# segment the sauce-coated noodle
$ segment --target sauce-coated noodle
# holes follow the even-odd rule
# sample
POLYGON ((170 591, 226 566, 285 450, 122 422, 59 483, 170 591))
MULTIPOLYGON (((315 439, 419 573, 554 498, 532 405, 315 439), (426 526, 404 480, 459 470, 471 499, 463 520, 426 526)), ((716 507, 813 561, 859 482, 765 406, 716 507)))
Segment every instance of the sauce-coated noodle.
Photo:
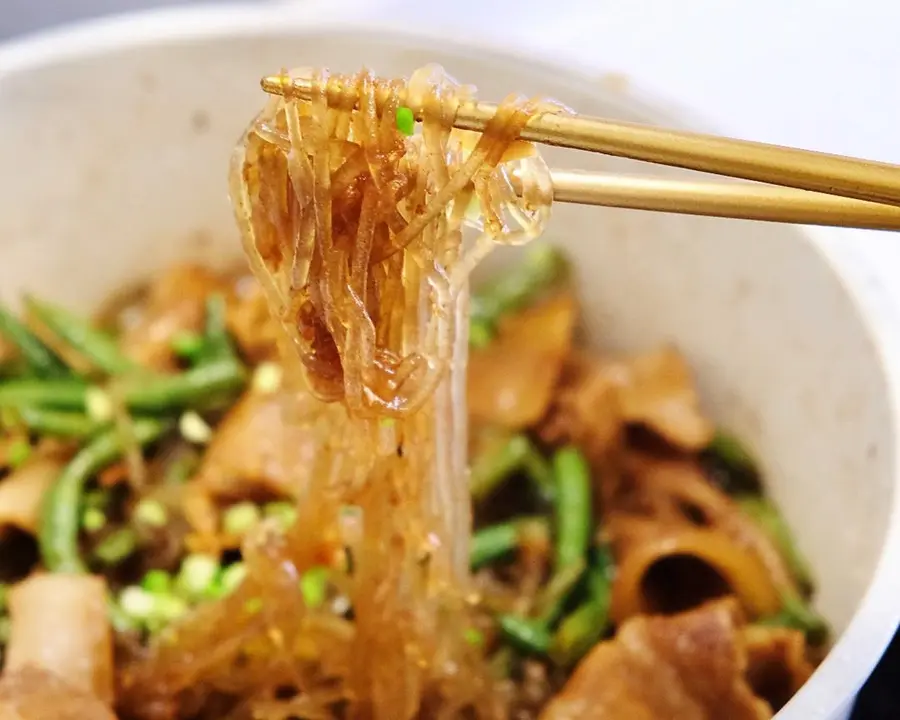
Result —
MULTIPOLYGON (((418 717, 496 716, 503 713, 479 651, 466 643, 470 511, 466 467, 465 369, 467 354, 467 277, 496 243, 519 244, 539 235, 549 215, 552 192, 548 170, 531 146, 516 140, 531 115, 562 108, 509 98, 481 135, 451 129, 455 106, 470 93, 433 66, 416 72, 408 84, 378 80, 365 72, 351 78, 312 73, 312 100, 274 98, 248 129, 233 158, 231 188, 246 254, 284 333, 282 350, 292 393, 284 404, 287 453, 293 436, 315 436, 315 452, 286 463, 314 462, 311 479, 298 501, 298 522, 282 543, 261 533, 243 548, 250 574, 238 593, 218 605, 247 601, 255 592, 267 599, 262 614, 284 665, 307 653, 316 660, 286 670, 270 659, 258 674, 261 717, 281 718, 304 712, 388 720, 418 717), (353 625, 312 612, 277 595, 296 589, 296 577, 343 546, 354 568, 342 579, 353 610, 353 625), (396 114, 403 101, 424 110, 419 132, 407 137, 398 130, 396 114), (359 103, 329 108, 327 95, 347 90, 359 103), (287 683, 301 693, 280 703, 274 688, 287 683)), ((246 622, 217 627, 210 609, 206 641, 220 647, 231 642, 232 663, 240 647, 246 664, 248 638, 266 644, 246 622)), ((182 653, 203 647, 202 632, 189 642, 190 624, 173 645, 182 653)), ((191 683, 217 685, 221 668, 212 668, 191 683)), ((157 669, 162 671, 164 651, 157 651, 157 669)))
POLYGON ((454 679, 467 663, 460 602, 468 567, 469 504, 465 473, 465 411, 462 392, 466 352, 466 285, 469 272, 496 242, 516 243, 539 235, 549 213, 551 190, 546 168, 532 151, 516 165, 526 187, 521 201, 514 191, 503 158, 537 105, 509 99, 474 146, 449 126, 463 90, 435 67, 416 72, 408 85, 377 80, 365 72, 353 78, 313 74, 314 96, 311 101, 275 99, 256 120, 235 158, 233 193, 247 254, 289 341, 286 353, 298 353, 307 387, 324 402, 342 402, 348 422, 324 427, 322 466, 301 504, 318 513, 295 540, 310 546, 339 526, 338 504, 351 502, 361 509, 360 537, 342 537, 354 557, 353 602, 359 661, 347 681, 360 714, 392 720, 416 716, 424 698, 450 680, 453 702, 465 701, 466 693, 454 679), (407 139, 398 131, 396 116, 404 92, 407 102, 425 109, 422 133, 407 139), (330 109, 325 98, 330 89, 350 86, 358 99, 357 110, 330 109), (462 238, 471 200, 477 201, 484 221, 479 236, 469 245, 462 238), (339 426, 343 436, 338 447, 332 443, 339 426))

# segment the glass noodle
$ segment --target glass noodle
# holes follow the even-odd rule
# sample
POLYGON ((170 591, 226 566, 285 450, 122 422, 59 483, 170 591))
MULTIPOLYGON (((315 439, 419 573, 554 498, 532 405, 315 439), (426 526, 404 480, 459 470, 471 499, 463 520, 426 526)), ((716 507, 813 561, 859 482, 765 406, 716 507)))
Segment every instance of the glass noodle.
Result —
POLYGON ((247 258, 280 325, 287 394, 283 407, 288 467, 303 468, 310 479, 297 501, 298 519, 286 537, 260 529, 242 548, 249 575, 236 593, 204 609, 162 643, 133 675, 133 692, 143 678, 167 677, 163 694, 221 692, 254 698, 256 717, 346 717, 397 720, 418 717, 496 716, 500 713, 481 651, 468 645, 470 502, 467 474, 465 386, 469 273, 498 244, 520 244, 540 235, 549 216, 552 194, 549 171, 532 146, 516 139, 534 113, 563 111, 556 105, 508 97, 482 134, 452 129, 455 108, 473 93, 433 66, 417 70, 408 82, 378 80, 366 71, 352 77, 297 70, 313 81, 312 99, 273 98, 248 128, 232 159, 231 192, 247 258), (338 580, 351 602, 353 623, 304 605, 296 580, 305 572, 330 560, 343 551, 351 569, 338 580), (397 113, 405 105, 422 109, 422 120, 411 137, 398 130, 397 113), (259 596, 265 600, 259 612, 247 618, 246 606, 259 596), (287 684, 300 693, 280 702, 278 689, 287 684), (348 99, 329 107, 328 96, 348 99), (228 673, 240 661, 241 673, 228 673))

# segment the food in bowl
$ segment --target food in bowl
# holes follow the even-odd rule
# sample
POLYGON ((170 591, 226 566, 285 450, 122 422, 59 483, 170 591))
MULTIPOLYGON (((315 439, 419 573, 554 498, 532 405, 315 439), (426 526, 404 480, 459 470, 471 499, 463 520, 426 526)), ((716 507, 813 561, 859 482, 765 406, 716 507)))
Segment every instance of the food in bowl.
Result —
MULTIPOLYGON (((464 283, 469 267, 459 231, 469 205, 433 216, 399 243, 418 216, 397 199, 429 212, 429 200, 470 200, 469 183, 441 196, 469 157, 437 114, 425 122, 420 141, 406 139, 396 94, 381 114, 328 109, 323 91, 312 103, 277 99, 251 127, 237 156, 233 189, 255 278, 180 265, 125 302, 115 302, 92 324, 44 300, 28 298, 25 319, 2 315, 8 365, 0 390, 8 474, 0 488, 19 488, 8 524, 39 537, 40 561, 17 552, 4 680, 6 700, 23 714, 83 702, 81 717, 108 717, 111 703, 122 717, 633 717, 692 712, 694 717, 769 717, 807 679, 824 640, 824 626, 806 604, 812 581, 746 453, 703 416, 686 362, 672 346, 630 357, 590 355, 576 343, 577 297, 560 251, 543 245, 472 297, 468 383, 462 386, 464 283), (460 398, 468 396, 469 442, 461 445, 460 398), (471 471, 467 494, 457 457, 468 444, 471 471), (468 543, 468 502, 472 501, 476 530, 468 543), (64 610, 81 621, 51 624, 64 610), (427 157, 434 175, 417 176, 427 157), (105 586, 117 597, 107 609, 105 586)), ((536 159, 511 143, 531 108, 511 102, 500 109, 511 121, 486 130, 474 193, 489 211, 516 203, 493 168, 504 160, 536 159)), ((491 242, 510 227, 496 211, 482 227, 491 242)), ((375 84, 364 74, 353 80, 361 97, 371 99, 375 84)), ((422 92, 448 92, 432 78, 422 92)))

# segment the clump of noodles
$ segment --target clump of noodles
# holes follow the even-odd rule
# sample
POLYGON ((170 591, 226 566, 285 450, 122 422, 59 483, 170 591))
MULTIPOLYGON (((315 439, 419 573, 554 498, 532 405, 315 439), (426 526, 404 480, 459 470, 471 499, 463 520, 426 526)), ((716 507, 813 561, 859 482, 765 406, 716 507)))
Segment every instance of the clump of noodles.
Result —
POLYGON ((201 612, 157 647, 152 657, 128 672, 125 682, 131 707, 196 708, 201 695, 215 692, 257 718, 344 717, 404 720, 416 717, 494 717, 500 713, 477 649, 466 644, 470 512, 466 465, 467 277, 496 243, 518 244, 540 235, 549 216, 552 194, 549 172, 531 145, 517 140, 523 127, 535 113, 562 111, 557 105, 508 97, 481 135, 452 129, 455 112, 473 95, 434 66, 416 71, 409 82, 379 80, 365 71, 353 77, 304 72, 314 88, 310 99, 274 97, 252 124, 235 152, 230 186, 247 257, 281 326, 288 392, 284 404, 287 454, 302 435, 307 454, 287 460, 312 478, 298 502, 298 520, 286 537, 263 529, 243 547, 249 576, 236 593, 201 612), (297 588, 302 573, 345 549, 351 568, 334 580, 351 602, 352 622, 306 607, 297 588), (411 138, 398 131, 397 112, 404 104, 421 110, 421 123, 411 138), (265 601, 254 615, 245 611, 260 596, 265 601), (317 452, 308 453, 310 436, 317 452))

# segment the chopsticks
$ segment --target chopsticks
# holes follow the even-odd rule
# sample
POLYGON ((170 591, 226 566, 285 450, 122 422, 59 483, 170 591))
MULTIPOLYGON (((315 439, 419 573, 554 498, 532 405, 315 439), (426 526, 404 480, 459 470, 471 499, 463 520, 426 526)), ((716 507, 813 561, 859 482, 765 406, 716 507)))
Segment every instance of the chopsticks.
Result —
POLYGON ((641 176, 630 176, 580 171, 551 170, 555 201, 600 206, 739 219, 813 225, 824 225, 884 230, 900 230, 900 207, 813 192, 754 183, 673 180, 641 176))
MULTIPOLYGON (((780 146, 576 115, 544 113, 532 117, 519 136, 524 140, 554 146, 572 148, 754 181, 750 183, 687 181, 558 170, 552 172, 555 200, 562 202, 745 219, 883 229, 900 229, 900 166, 780 146)), ((478 101, 462 101, 457 110, 453 127, 482 132, 497 110, 497 105, 478 101)), ((309 79, 277 75, 263 78, 261 84, 266 93, 308 99, 314 89, 309 79)), ((356 101, 353 88, 329 82, 326 92, 330 106, 352 107, 356 101)), ((376 97, 377 106, 387 100, 387 89, 376 97)), ((418 121, 423 108, 408 105, 418 121)))

